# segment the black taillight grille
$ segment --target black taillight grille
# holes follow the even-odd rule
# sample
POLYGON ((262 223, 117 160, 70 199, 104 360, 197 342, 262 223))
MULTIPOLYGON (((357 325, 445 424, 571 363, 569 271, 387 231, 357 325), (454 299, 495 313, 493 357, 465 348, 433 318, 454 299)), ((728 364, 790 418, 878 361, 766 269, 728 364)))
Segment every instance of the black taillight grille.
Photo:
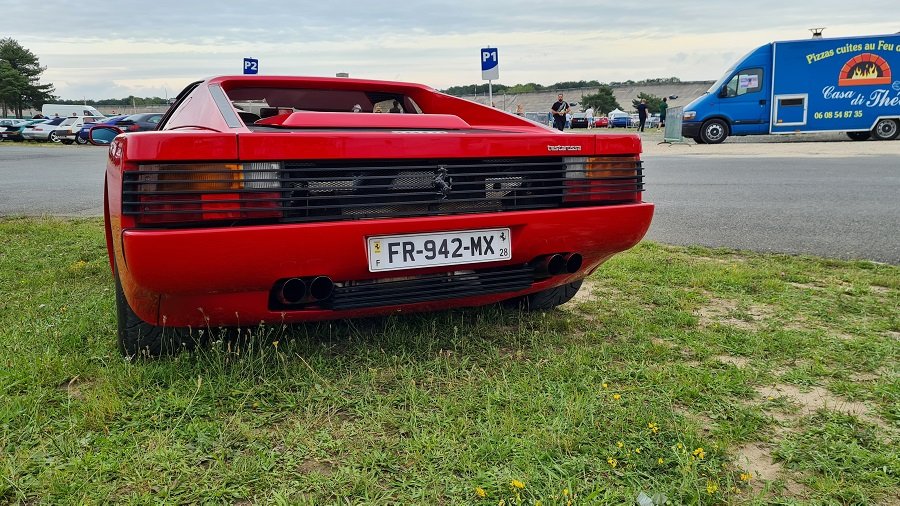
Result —
POLYGON ((280 163, 255 163, 236 169, 237 165, 220 165, 218 170, 194 165, 182 172, 175 163, 125 172, 123 184, 123 213, 134 216, 140 226, 201 224, 205 226, 255 223, 325 221, 513 211, 610 204, 637 201, 643 188, 642 163, 633 156, 573 158, 548 157, 532 158, 395 160, 292 161, 280 163))

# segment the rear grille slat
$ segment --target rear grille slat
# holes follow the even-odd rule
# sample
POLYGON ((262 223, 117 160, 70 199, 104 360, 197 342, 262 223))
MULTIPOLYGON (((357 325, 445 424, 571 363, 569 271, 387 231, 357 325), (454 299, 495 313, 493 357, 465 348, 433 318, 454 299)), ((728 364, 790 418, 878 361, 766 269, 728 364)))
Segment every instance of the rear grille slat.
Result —
POLYGON ((642 163, 632 157, 605 157, 592 168, 558 157, 536 158, 473 159, 321 161, 289 161, 281 163, 252 164, 253 168, 225 170, 213 165, 190 173, 170 168, 177 164, 148 166, 147 170, 130 170, 123 173, 123 213, 134 216, 159 216, 157 221, 147 220, 147 227, 158 223, 209 224, 208 220, 221 220, 221 225, 266 221, 290 223, 313 221, 330 221, 548 209, 570 206, 603 205, 635 201, 643 190, 642 163))
POLYGON ((328 307, 335 310, 356 309, 442 300, 523 290, 530 287, 534 278, 534 270, 530 267, 524 266, 504 269, 422 276, 414 279, 409 279, 342 286, 336 286, 328 307))

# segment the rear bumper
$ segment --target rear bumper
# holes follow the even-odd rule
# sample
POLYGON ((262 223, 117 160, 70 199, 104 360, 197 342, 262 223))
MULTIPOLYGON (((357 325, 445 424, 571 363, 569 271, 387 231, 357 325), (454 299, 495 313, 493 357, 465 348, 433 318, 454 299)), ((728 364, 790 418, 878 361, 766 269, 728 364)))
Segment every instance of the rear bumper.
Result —
POLYGON ((352 222, 299 224, 187 230, 124 230, 117 248, 119 275, 130 305, 141 318, 156 325, 180 326, 254 324, 260 322, 293 322, 344 318, 487 304, 577 280, 584 277, 612 255, 635 245, 647 232, 653 213, 652 203, 600 207, 406 219, 361 220, 352 222), (530 287, 510 292, 408 304, 349 310, 334 310, 315 308, 296 310, 272 310, 268 301, 276 280, 295 277, 329 276, 335 283, 414 276, 443 272, 522 266, 541 256, 561 252, 580 253, 585 261, 578 272, 536 280, 530 287), (510 227, 512 257, 509 261, 373 273, 368 270, 366 240, 368 236, 482 229, 510 227))

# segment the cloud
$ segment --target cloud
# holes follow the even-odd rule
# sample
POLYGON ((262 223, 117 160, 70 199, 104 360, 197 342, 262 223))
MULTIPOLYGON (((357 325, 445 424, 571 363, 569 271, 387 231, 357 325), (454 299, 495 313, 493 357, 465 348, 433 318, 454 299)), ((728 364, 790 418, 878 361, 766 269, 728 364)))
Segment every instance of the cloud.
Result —
POLYGON ((379 2, 256 0, 231 1, 119 1, 100 13, 77 2, 50 0, 39 3, 4 2, 3 19, 22 20, 4 27, 10 36, 35 53, 47 68, 43 81, 53 83, 62 98, 111 98, 108 93, 157 96, 172 95, 192 81, 213 75, 241 73, 243 56, 258 57, 263 74, 324 75, 346 72, 355 77, 421 82, 439 88, 480 82, 479 47, 499 47, 501 84, 532 82, 545 84, 573 80, 617 81, 675 76, 685 80, 715 80, 736 58, 769 41, 808 37, 809 26, 828 26, 826 37, 897 32, 896 23, 880 21, 897 8, 895 0, 873 0, 852 8, 837 0, 819 0, 813 10, 808 3, 759 0, 748 6, 718 2, 675 3, 653 0, 636 3, 600 0, 540 1, 415 1, 392 5, 379 2), (24 20, 42 20, 39 28, 24 20), (64 29, 48 30, 50 24, 64 29))

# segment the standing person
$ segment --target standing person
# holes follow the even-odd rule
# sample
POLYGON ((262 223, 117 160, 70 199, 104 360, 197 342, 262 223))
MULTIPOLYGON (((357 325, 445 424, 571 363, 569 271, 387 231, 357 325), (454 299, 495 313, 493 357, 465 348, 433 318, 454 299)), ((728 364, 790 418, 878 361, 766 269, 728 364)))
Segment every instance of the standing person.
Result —
POLYGON ((647 119, 648 113, 648 109, 646 103, 646 99, 641 99, 640 103, 637 106, 637 110, 639 118, 639 123, 638 132, 644 132, 645 124, 647 119))
POLYGON ((664 97, 660 105, 660 128, 664 128, 665 126, 666 114, 668 106, 666 97, 664 97))
POLYGON ((589 108, 585 111, 587 118, 587 128, 589 129, 593 128, 594 122, 594 111, 593 107, 587 107, 589 108))
POLYGON ((525 112, 524 105, 520 103, 516 105, 516 110, 515 114, 521 116, 525 116, 525 112))
POLYGON ((563 98, 563 93, 558 93, 558 99, 551 107, 550 114, 552 115, 554 128, 563 131, 566 123, 566 116, 570 110, 570 106, 563 98))

